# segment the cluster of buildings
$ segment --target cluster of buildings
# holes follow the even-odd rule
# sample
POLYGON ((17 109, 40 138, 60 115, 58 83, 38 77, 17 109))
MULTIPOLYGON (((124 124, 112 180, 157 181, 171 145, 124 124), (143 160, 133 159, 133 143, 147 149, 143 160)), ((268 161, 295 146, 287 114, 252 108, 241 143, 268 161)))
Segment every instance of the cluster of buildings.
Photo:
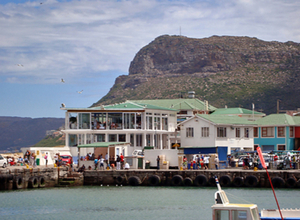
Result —
POLYGON ((114 160, 116 156, 122 153, 131 162, 134 152, 143 151, 146 160, 155 165, 157 155, 163 155, 170 166, 178 166, 178 159, 180 155, 208 154, 217 153, 221 161, 226 161, 227 155, 236 150, 254 151, 259 145, 263 151, 296 150, 300 149, 300 117, 296 115, 282 114, 273 114, 269 115, 259 112, 242 108, 216 108, 194 97, 194 93, 190 92, 189 98, 183 99, 131 100, 121 103, 103 106, 84 108, 74 108, 62 107, 61 109, 66 111, 65 116, 65 130, 61 131, 65 133, 66 147, 70 147, 72 154, 86 155, 89 151, 97 155, 109 153, 110 160, 114 160))

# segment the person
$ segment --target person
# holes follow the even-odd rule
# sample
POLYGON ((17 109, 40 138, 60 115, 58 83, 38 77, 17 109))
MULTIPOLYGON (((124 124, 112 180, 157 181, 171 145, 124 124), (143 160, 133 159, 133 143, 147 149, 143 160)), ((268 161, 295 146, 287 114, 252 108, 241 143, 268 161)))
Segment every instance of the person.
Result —
POLYGON ((187 167, 187 159, 185 155, 183 158, 183 169, 185 170, 187 167))
POLYGON ((33 167, 36 167, 36 154, 34 153, 32 153, 33 159, 33 167))
POLYGON ((205 156, 204 159, 204 168, 207 169, 208 169, 209 165, 209 159, 210 157, 209 156, 205 156))
POLYGON ((121 165, 121 169, 123 169, 124 163, 124 157, 121 152, 120 159, 121 165))
POLYGON ((23 158, 20 156, 18 159, 18 163, 19 165, 23 165, 23 158))
POLYGON ((216 170, 217 169, 218 171, 219 165, 219 160, 217 156, 216 156, 214 160, 216 170))
POLYGON ((90 166, 89 165, 88 170, 92 170, 92 167, 90 166))
POLYGON ((129 170, 130 166, 129 163, 126 163, 124 168, 126 169, 124 170, 129 170))
POLYGON ((8 160, 7 160, 11 167, 12 166, 14 165, 14 159, 11 157, 9 157, 8 160))
POLYGON ((160 168, 160 157, 158 155, 156 161, 157 159, 157 170, 161 169, 160 168))
POLYGON ((102 157, 99 159, 100 163, 100 170, 103 168, 104 171, 104 158, 102 157), (102 167, 102 168, 101 169, 101 167, 102 167))
POLYGON ((277 164, 278 166, 277 162, 278 164, 278 156, 276 153, 274 156, 274 168, 277 169, 277 164))
POLYGON ((95 171, 97 169, 98 163, 98 159, 96 159, 98 158, 94 159, 95 171))
POLYGON ((28 149, 25 153, 24 158, 27 158, 28 163, 30 159, 30 151, 28 149))
POLYGON ((190 164, 188 168, 189 169, 193 169, 193 165, 194 163, 192 159, 190 160, 190 164))
POLYGON ((120 165, 121 163, 120 162, 121 160, 118 154, 117 157, 116 162, 117 168, 115 169, 120 170, 120 165))
POLYGON ((48 160, 48 153, 47 151, 45 157, 44 155, 45 163, 45 164, 47 168, 48 160))
POLYGON ((108 166, 108 153, 106 153, 105 158, 105 162, 108 166))
POLYGON ((78 170, 78 172, 83 172, 85 169, 85 165, 83 164, 78 170))
POLYGON ((55 163, 57 167, 58 159, 58 154, 55 154, 54 157, 55 163))
POLYGON ((200 159, 199 155, 196 156, 196 161, 197 169, 200 169, 201 168, 200 159))

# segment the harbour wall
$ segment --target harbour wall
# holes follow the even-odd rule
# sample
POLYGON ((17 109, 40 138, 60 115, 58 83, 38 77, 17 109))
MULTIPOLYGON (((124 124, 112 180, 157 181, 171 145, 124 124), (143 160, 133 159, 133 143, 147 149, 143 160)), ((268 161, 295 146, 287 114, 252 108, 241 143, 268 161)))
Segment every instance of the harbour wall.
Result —
MULTIPOLYGON (((6 190, 49 187, 66 186, 97 185, 107 185, 154 186, 190 186, 199 187, 216 186, 215 181, 215 176, 217 176, 222 187, 270 187, 268 176, 265 170, 259 170, 255 171, 251 170, 232 169, 212 170, 157 170, 153 169, 119 170, 87 170, 82 173, 72 172, 66 167, 58 168, 46 168, 0 169, 0 190, 6 190)), ((300 170, 268 170, 273 186, 279 188, 300 188, 300 170)))
POLYGON ((71 185, 64 182, 72 182, 73 185, 83 185, 83 178, 78 177, 80 175, 75 175, 76 177, 72 177, 67 167, 60 167, 58 168, 33 168, 25 169, 27 168, 19 169, 21 168, 0 169, 0 190, 24 189, 29 188, 38 188, 51 187, 65 185, 71 185), (65 181, 66 178, 69 181, 65 181))
MULTIPOLYGON (((153 170, 149 169, 147 170, 113 170, 106 171, 88 170, 84 172, 84 185, 120 185, 143 186, 194 186, 198 187, 215 186, 215 176, 217 176, 222 187, 270 187, 270 183, 266 171, 262 170, 255 171, 251 170, 199 170, 153 170)), ((273 186, 279 188, 300 188, 300 172, 297 170, 268 170, 273 186)))

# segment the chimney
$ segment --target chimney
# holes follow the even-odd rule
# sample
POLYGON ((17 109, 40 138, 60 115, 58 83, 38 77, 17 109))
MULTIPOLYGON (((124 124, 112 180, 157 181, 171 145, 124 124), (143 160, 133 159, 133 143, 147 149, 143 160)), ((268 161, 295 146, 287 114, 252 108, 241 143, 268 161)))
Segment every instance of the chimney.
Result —
POLYGON ((188 94, 188 98, 195 98, 195 91, 189 91, 188 94))

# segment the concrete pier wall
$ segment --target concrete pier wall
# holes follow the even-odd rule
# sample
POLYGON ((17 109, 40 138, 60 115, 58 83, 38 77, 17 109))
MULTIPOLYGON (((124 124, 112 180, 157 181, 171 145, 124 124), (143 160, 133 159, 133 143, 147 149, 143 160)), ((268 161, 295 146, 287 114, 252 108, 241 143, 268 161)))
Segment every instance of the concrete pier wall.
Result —
POLYGON ((22 169, 18 168, 14 169, 0 169, 0 190, 22 189, 31 188, 35 188, 54 187, 59 183, 59 179, 67 175, 69 170, 65 167, 60 168, 38 168, 22 169))
MULTIPOLYGON (((181 170, 149 170, 115 170, 103 171, 89 170, 84 172, 84 185, 125 185, 140 186, 138 185, 147 186, 196 186, 200 187, 209 186, 215 186, 215 181, 214 177, 217 176, 222 187, 270 187, 270 183, 267 174, 265 170, 254 171, 248 170, 181 170)), ((293 171, 288 170, 284 171, 270 170, 269 173, 273 186, 280 188, 293 188, 300 187, 300 174, 299 170, 293 171)))

